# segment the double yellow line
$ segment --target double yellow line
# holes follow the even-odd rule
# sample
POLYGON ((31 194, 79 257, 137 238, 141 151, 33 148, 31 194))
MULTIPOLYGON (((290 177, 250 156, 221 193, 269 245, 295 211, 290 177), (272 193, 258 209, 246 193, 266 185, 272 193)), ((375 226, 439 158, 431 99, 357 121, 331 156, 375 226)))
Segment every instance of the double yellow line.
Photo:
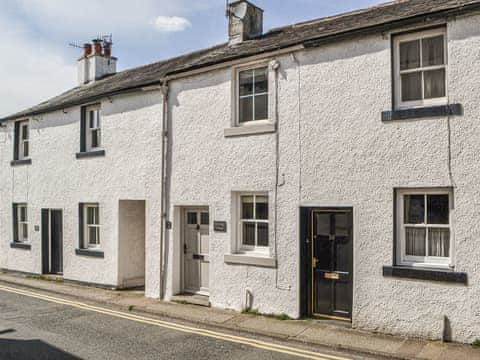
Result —
POLYGON ((187 326, 179 324, 141 316, 86 304, 25 290, 21 289, 3 286, 0 285, 0 291, 3 291, 55 303, 65 305, 84 310, 103 314, 141 323, 178 331, 202 336, 239 344, 247 345, 256 348, 270 351, 299 357, 307 359, 322 360, 351 360, 346 358, 327 354, 323 354, 301 349, 248 338, 204 329, 187 326))

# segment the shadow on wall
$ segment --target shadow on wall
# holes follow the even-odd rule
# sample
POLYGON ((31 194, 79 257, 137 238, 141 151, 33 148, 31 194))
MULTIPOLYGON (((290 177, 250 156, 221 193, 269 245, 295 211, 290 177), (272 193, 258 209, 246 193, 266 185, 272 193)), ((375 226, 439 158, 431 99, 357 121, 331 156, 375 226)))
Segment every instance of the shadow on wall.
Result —
MULTIPOLYGON (((46 360, 76 360, 80 358, 65 352, 40 340, 24 340, 4 339, 0 339, 0 359, 5 360, 23 360, 27 359, 46 360)), ((15 332, 12 328, 1 332, 0 335, 8 333, 15 332)))

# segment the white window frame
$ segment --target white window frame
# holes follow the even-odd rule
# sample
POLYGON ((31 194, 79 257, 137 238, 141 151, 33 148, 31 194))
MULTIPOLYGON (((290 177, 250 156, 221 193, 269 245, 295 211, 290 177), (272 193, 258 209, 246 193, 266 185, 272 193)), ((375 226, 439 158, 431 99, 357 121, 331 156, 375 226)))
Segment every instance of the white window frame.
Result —
POLYGON ((258 62, 234 68, 233 95, 232 103, 234 104, 234 127, 243 127, 263 125, 272 124, 272 114, 271 109, 273 104, 272 91, 272 87, 271 68, 268 62, 258 62), (244 96, 241 97, 255 97, 255 95, 267 95, 267 119, 255 120, 244 122, 240 122, 240 87, 240 73, 253 70, 261 69, 265 67, 267 74, 267 84, 268 88, 266 93, 262 93, 244 96))
POLYGON ((29 238, 28 221, 28 208, 27 204, 23 203, 16 203, 15 206, 16 215, 17 223, 15 224, 17 231, 17 239, 15 239, 16 242, 21 243, 27 243, 29 238), (27 236, 25 237, 20 235, 24 235, 23 228, 24 225, 28 226, 27 227, 27 236), (26 220, 22 221, 21 214, 22 209, 25 209, 25 219, 26 220))
POLYGON ((395 109, 401 109, 416 108, 420 107, 444 105, 448 103, 448 43, 446 27, 439 27, 439 28, 397 35, 393 35, 394 59, 394 85, 395 109), (422 60, 422 46, 420 46, 420 68, 406 70, 400 71, 400 44, 406 42, 439 36, 439 35, 443 35, 444 39, 444 56, 445 64, 425 67, 423 67, 422 60), (423 75, 425 71, 434 70, 438 70, 441 69, 445 69, 445 96, 443 97, 428 99, 424 99, 424 80, 423 75), (410 73, 414 73, 417 72, 422 72, 422 100, 408 101, 402 101, 402 97, 401 74, 410 73))
POLYGON ((268 193, 264 192, 243 192, 237 194, 237 248, 240 253, 257 253, 263 255, 269 255, 270 250, 271 238, 270 234, 271 232, 270 209, 270 198, 268 193), (256 223, 255 232, 255 245, 253 246, 243 244, 243 222, 256 223), (268 211, 268 220, 255 219, 256 207, 256 196, 267 197, 268 211), (242 196, 254 196, 253 209, 254 219, 242 219, 242 196), (268 246, 257 246, 258 241, 257 236, 258 236, 257 223, 264 223, 268 224, 268 246))
POLYGON ((84 242, 83 247, 86 249, 101 249, 101 220, 100 208, 99 204, 91 203, 86 203, 83 206, 84 215, 83 213, 84 221, 84 242), (96 209, 98 218, 98 224, 88 224, 88 209, 92 208, 96 209), (90 234, 89 229, 93 227, 97 229, 97 243, 93 244, 90 241, 90 234))
POLYGON ((101 116, 101 107, 98 103, 97 105, 88 106, 86 109, 86 119, 85 124, 86 130, 85 128, 86 140, 85 138, 86 144, 86 151, 93 151, 102 149, 102 132, 101 123, 102 125, 101 116), (97 120, 96 127, 91 128, 90 117, 90 112, 97 112, 97 120), (94 147, 92 146, 93 140, 93 135, 96 130, 99 134, 98 136, 99 146, 94 147))
MULTIPOLYGON (((453 262, 455 250, 454 243, 453 204, 453 194, 451 190, 447 189, 432 189, 424 188, 422 189, 403 189, 397 191, 396 207, 397 207, 396 239, 397 263, 399 265, 416 267, 443 268, 454 268, 453 262), (449 224, 404 224, 404 197, 407 195, 438 195, 448 195, 449 199, 449 224), (406 255, 405 230, 406 227, 431 228, 446 228, 450 229, 449 257, 417 256, 406 255)), ((428 205, 425 200, 425 219, 427 216, 428 205)), ((426 251, 428 251, 428 230, 426 236, 426 251)))
POLYGON ((18 160, 22 160, 29 159, 30 157, 30 124, 29 120, 23 120, 18 122, 18 128, 19 134, 15 135, 18 136, 18 145, 17 143, 18 149, 15 150, 18 152, 18 160), (26 127, 27 135, 26 139, 23 138, 24 130, 26 127), (25 144, 27 144, 28 148, 28 152, 29 153, 25 154, 25 144))

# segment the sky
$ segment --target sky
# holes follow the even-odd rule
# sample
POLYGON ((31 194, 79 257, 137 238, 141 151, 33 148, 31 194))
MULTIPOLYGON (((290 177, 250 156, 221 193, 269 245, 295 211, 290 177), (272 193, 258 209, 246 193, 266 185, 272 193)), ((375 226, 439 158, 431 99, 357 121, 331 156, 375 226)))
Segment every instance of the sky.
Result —
MULTIPOLYGON (((0 117, 22 110, 61 93, 77 85, 76 61, 82 53, 80 49, 68 45, 72 43, 80 45, 102 35, 113 34, 113 55, 117 57, 119 71, 222 43, 227 40, 227 21, 225 17, 225 0, 0 0, 0 113, 0 117)), ((362 8, 383 2, 382 0, 250 0, 264 10, 264 30, 362 8)))

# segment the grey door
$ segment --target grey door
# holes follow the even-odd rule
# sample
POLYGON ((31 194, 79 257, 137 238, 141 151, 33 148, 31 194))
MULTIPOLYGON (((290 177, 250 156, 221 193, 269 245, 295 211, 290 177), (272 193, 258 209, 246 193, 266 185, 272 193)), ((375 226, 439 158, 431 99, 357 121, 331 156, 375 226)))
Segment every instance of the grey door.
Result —
POLYGON ((209 213, 208 208, 191 208, 185 209, 184 228, 184 291, 187 292, 208 295, 209 287, 209 213))

